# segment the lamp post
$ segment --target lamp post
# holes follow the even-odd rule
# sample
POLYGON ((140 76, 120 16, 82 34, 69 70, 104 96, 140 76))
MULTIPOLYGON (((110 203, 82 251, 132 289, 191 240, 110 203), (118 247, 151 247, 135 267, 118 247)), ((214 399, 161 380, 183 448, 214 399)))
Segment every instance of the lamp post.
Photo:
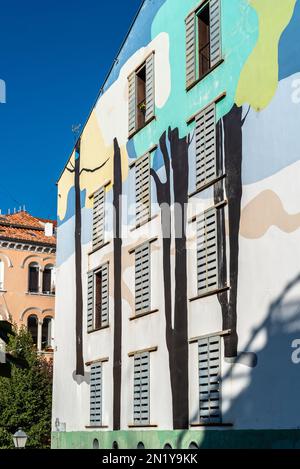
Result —
POLYGON ((20 449, 24 449, 27 441, 28 436, 27 435, 22 429, 21 426, 13 436, 13 441, 16 448, 20 449))

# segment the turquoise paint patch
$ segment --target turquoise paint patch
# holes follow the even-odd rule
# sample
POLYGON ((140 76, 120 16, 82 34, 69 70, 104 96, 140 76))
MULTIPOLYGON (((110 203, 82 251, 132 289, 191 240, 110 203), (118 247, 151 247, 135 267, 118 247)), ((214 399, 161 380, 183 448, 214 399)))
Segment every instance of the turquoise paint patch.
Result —
POLYGON ((168 33, 170 45, 171 93, 166 105, 161 109, 156 108, 156 119, 134 137, 134 145, 138 156, 146 152, 151 145, 156 144, 164 131, 169 127, 174 128, 178 127, 181 137, 185 136, 188 131, 186 120, 226 90, 226 98, 219 102, 217 109, 217 119, 228 113, 233 106, 238 82, 242 68, 253 49, 258 39, 258 19, 256 13, 246 0, 222 0, 222 47, 224 62, 209 74, 191 90, 186 93, 185 70, 185 25, 184 18, 199 4, 199 0, 186 0, 182 2, 176 2, 176 9, 173 0, 167 0, 155 16, 152 26, 152 39, 163 32, 168 33))

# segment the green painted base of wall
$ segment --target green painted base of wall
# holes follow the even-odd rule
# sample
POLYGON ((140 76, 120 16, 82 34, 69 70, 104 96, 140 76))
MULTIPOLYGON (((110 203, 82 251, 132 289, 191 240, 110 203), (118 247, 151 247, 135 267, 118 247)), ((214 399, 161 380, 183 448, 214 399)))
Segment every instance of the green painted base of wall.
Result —
POLYGON ((112 449, 114 441, 118 443, 119 449, 131 449, 136 448, 139 442, 143 442, 146 449, 162 449, 167 442, 175 449, 185 449, 189 447, 190 443, 195 442, 199 448, 208 449, 226 448, 235 449, 257 448, 262 449, 274 448, 275 449, 300 449, 300 430, 203 430, 171 431, 93 431, 71 432, 52 432, 52 449, 92 449, 94 439, 98 439, 100 449, 112 449))

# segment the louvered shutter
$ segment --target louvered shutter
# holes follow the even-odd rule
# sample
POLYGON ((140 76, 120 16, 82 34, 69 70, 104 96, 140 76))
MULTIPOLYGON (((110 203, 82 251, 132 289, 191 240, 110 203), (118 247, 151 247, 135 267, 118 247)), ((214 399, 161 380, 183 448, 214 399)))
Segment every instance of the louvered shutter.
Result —
POLYGON ((220 364, 220 354, 221 344, 220 335, 206 338, 199 339, 198 343, 199 385, 199 421, 202 423, 221 423, 221 387, 220 364))
POLYGON ((35 293, 39 291, 39 267, 35 266, 30 266, 29 269, 29 291, 31 292, 35 292, 35 293))
POLYGON ((194 83, 196 79, 196 17, 195 12, 187 17, 186 22, 186 85, 188 86, 194 83))
POLYGON ((197 260, 198 294, 201 294, 218 289, 218 270, 217 247, 217 217, 216 208, 212 208, 200 215, 197 220, 197 260))
POLYGON ((150 355, 148 351, 144 353, 136 354, 134 357, 134 423, 141 425, 146 425, 150 423, 150 355))
POLYGON ((150 217, 150 155, 148 154, 138 160, 136 164, 136 223, 138 224, 148 220, 150 217))
POLYGON ((196 117, 196 188, 199 189, 215 180, 217 175, 216 166, 216 133, 215 110, 215 103, 214 103, 208 107, 196 117))
POLYGON ((154 93, 155 87, 155 77, 154 72, 155 74, 154 65, 154 53, 153 53, 148 57, 146 61, 146 113, 145 118, 146 122, 154 116, 155 112, 155 97, 154 93))
POLYGON ((102 422, 102 364, 100 363, 90 365, 91 367, 90 390, 90 424, 93 426, 101 426, 102 422))
POLYGON ((93 214, 93 233, 92 237, 93 243, 93 249, 96 249, 102 246, 104 242, 104 211, 105 193, 104 188, 100 188, 94 195, 93 214))
POLYGON ((217 64, 221 59, 221 28, 220 5, 220 0, 210 0, 210 55, 211 67, 217 64))
POLYGON ((94 272, 88 272, 88 276, 87 295, 87 328, 88 332, 92 331, 94 327, 94 320, 93 322, 94 316, 94 272))
POLYGON ((102 289, 101 302, 102 300, 101 309, 101 325, 103 326, 108 325, 109 321, 109 273, 108 264, 107 264, 102 267, 102 289))
POLYGON ((151 283, 150 274, 150 243, 146 243, 135 250, 135 308, 137 313, 146 311, 150 309, 150 281, 151 283))
POLYGON ((129 97, 128 101, 129 123, 129 135, 130 135, 135 132, 136 128, 136 114, 137 108, 136 110, 137 105, 136 100, 136 74, 132 73, 128 79, 128 89, 129 97))

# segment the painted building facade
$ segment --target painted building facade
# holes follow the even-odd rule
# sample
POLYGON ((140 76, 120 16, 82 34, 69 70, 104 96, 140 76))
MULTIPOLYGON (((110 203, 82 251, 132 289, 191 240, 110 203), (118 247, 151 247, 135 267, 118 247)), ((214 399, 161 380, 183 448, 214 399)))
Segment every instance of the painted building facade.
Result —
POLYGON ((53 348, 55 305, 55 273, 56 239, 54 229, 55 222, 34 217, 24 210, 13 214, 1 215, 0 220, 0 315, 1 319, 20 326, 28 327, 38 351, 51 359, 53 353, 53 348))
POLYGON ((299 411, 300 277, 298 257, 300 236, 299 186, 296 182, 300 172, 298 126, 300 115, 299 0, 145 0, 100 92, 96 103, 58 182, 57 320, 54 371, 53 427, 52 446, 56 448, 118 448, 259 447, 300 447, 299 411))

